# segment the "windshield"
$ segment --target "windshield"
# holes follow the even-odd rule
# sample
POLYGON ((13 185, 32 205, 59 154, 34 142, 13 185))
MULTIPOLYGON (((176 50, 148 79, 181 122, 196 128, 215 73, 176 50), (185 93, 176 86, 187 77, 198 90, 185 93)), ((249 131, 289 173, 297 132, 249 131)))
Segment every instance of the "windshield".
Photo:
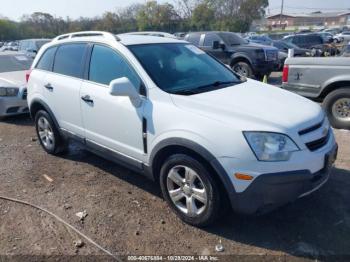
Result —
POLYGON ((298 49, 300 48, 296 45, 292 43, 288 42, 284 42, 284 43, 288 48, 293 49, 298 49))
POLYGON ((16 71, 22 71, 27 70, 29 69, 31 65, 33 60, 27 56, 18 54, 19 55, 0 55, 0 73, 16 71))
POLYGON ((241 83, 241 80, 228 68, 198 48, 191 44, 168 43, 166 44, 157 44, 135 45, 128 47, 142 65, 154 82, 163 90, 168 93, 188 95, 210 91, 229 86, 234 84, 241 83))
POLYGON ((226 33, 219 33, 219 35, 227 45, 231 46, 244 44, 248 44, 250 42, 234 33, 230 33, 228 32, 226 33))

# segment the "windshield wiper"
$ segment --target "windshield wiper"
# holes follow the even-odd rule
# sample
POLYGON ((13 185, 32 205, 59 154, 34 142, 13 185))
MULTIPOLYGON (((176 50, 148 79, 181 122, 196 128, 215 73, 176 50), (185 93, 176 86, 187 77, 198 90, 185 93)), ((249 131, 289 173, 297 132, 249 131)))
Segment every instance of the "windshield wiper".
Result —
MULTIPOLYGON (((174 94, 183 95, 191 95, 201 93, 207 91, 209 91, 208 88, 213 87, 217 87, 225 85, 236 84, 242 83, 238 81, 215 81, 215 82, 205 85, 196 87, 196 88, 191 89, 187 89, 179 90, 175 91, 174 94)), ((213 90, 215 90, 214 88, 213 90)))
POLYGON ((196 89, 202 89, 210 87, 218 87, 223 85, 236 84, 241 83, 238 81, 215 81, 215 82, 205 85, 197 87, 196 89))

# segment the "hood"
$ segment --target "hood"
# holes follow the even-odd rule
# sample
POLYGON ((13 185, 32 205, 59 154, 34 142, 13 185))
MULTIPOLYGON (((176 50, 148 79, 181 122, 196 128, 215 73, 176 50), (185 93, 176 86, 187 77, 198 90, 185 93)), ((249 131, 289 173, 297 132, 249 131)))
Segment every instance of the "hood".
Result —
POLYGON ((276 50, 278 49, 272 46, 270 46, 254 43, 250 42, 246 44, 236 45, 238 46, 233 46, 229 47, 229 50, 234 49, 238 47, 242 47, 246 48, 257 49, 272 50, 276 50))
POLYGON ((324 114, 319 105, 307 99, 300 96, 273 86, 267 85, 257 81, 248 79, 248 81, 241 84, 204 93, 189 96, 171 95, 175 105, 187 112, 192 112, 211 119, 222 122, 236 129, 245 130, 274 131, 278 132, 299 131, 317 123, 323 119, 324 114))
POLYGON ((23 87, 26 85, 26 81, 25 74, 26 76, 26 71, 12 71, 14 72, 10 72, 0 73, 0 86, 5 87, 23 87))

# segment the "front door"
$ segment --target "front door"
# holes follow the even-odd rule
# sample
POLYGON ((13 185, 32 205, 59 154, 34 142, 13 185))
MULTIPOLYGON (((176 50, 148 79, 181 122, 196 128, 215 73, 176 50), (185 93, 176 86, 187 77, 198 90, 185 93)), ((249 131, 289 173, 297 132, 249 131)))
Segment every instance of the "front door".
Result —
POLYGON ((93 46, 90 63, 88 80, 84 81, 81 90, 81 104, 82 116, 87 142, 92 142, 121 154, 141 161, 144 153, 142 133, 143 113, 143 105, 137 108, 132 103, 129 97, 121 96, 113 96, 109 94, 109 84, 112 80, 123 77, 127 77, 137 89, 141 86, 141 80, 125 59, 121 55, 111 48, 106 46, 96 44, 93 46))

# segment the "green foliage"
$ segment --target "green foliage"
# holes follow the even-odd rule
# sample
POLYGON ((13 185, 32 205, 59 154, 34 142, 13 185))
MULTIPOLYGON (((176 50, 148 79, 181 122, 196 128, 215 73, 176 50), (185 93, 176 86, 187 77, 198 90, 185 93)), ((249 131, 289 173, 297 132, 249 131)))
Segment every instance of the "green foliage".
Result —
POLYGON ((220 30, 240 32, 244 32, 248 30, 253 20, 261 18, 265 14, 265 10, 268 5, 268 0, 173 0, 174 5, 167 2, 163 2, 159 3, 155 0, 140 4, 134 4, 114 12, 106 12, 101 17, 89 18, 81 17, 78 19, 72 20, 68 17, 64 19, 60 17, 54 17, 50 14, 41 12, 36 12, 30 15, 24 15, 19 22, 16 22, 5 19, 0 19, 0 41, 30 38, 52 38, 60 34, 74 31, 101 30, 116 33, 120 33, 140 30, 145 31, 164 31, 172 33, 178 31, 220 30))

